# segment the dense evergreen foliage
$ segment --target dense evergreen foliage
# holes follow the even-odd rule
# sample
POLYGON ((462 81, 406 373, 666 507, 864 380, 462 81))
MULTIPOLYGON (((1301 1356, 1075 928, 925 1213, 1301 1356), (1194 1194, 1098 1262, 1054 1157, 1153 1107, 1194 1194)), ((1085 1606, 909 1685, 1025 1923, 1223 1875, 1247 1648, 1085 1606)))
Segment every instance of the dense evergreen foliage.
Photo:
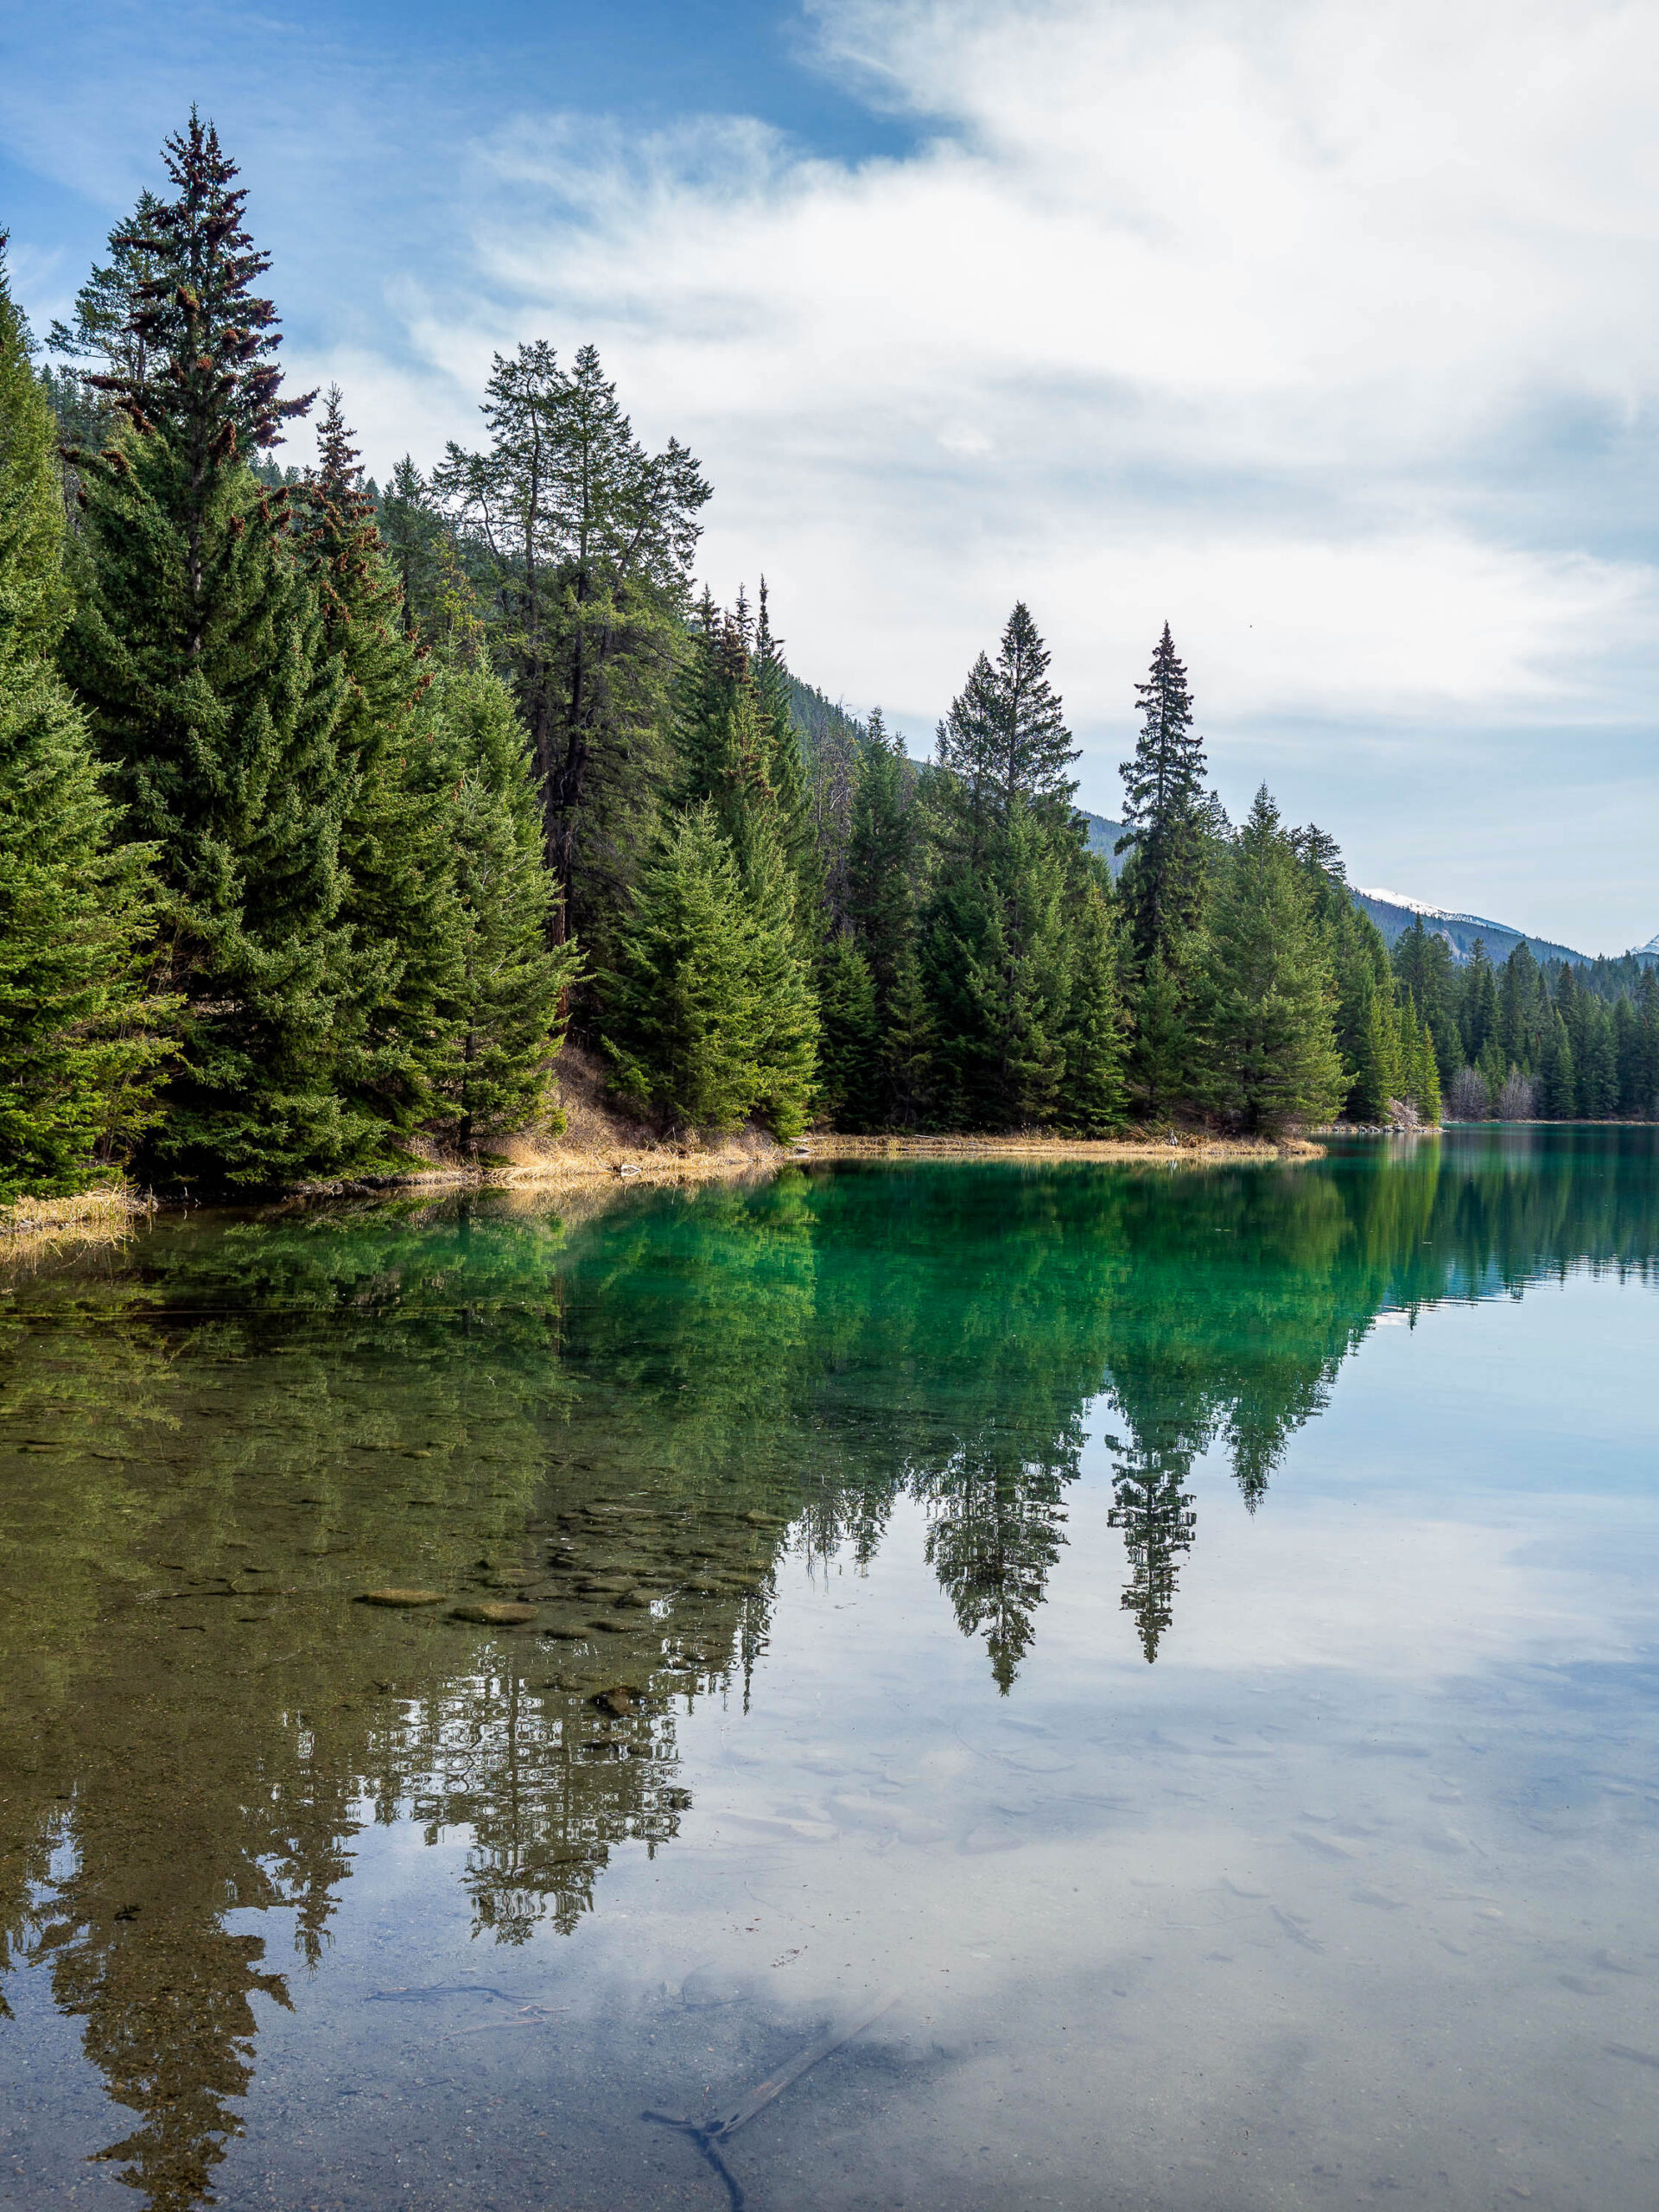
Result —
POLYGON ((111 1165, 198 1188, 283 1186, 557 1126, 552 1065, 568 1020, 609 1070, 617 1100, 665 1129, 1039 1129, 1087 1135, 1177 1118, 1268 1135, 1342 1113, 1364 1122, 1651 1114, 1659 1109, 1659 980, 1637 961, 1541 969, 1523 945, 1497 971, 1480 947, 1464 966, 1421 921, 1389 952, 1348 893, 1336 843, 1318 828, 1286 829, 1265 790, 1236 831, 1212 791, 1186 671, 1166 624, 1137 694, 1141 728, 1125 775, 1122 882, 1090 850, 1071 772, 1077 757, 1039 627, 1023 601, 968 671, 927 761, 913 760, 876 710, 860 721, 792 675, 767 601, 694 600, 691 578, 708 483, 683 446, 642 443, 591 345, 563 359, 540 340, 493 360, 477 447, 453 444, 429 474, 406 454, 383 487, 365 477, 337 388, 325 396, 311 468, 271 457, 316 395, 283 395, 277 321, 233 162, 195 114, 50 338, 50 367, 0 296, 0 1191, 66 1191, 111 1165))
POLYGON ((166 1007, 143 994, 136 950, 149 923, 150 854, 142 846, 113 842, 111 807, 82 712, 54 667, 54 652, 71 611, 63 571, 64 520, 55 460, 56 424, 31 364, 28 331, 6 286, 3 234, 0 234, 0 1198, 71 1192, 148 1126, 157 1071, 167 1053, 166 1007))

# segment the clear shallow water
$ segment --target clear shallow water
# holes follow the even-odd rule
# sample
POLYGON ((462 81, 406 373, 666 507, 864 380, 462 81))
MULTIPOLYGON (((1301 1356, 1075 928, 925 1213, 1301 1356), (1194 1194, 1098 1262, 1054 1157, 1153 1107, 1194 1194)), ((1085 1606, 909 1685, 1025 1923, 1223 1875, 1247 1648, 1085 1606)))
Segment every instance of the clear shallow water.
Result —
POLYGON ((13 1274, 0 1310, 0 2203, 299 2207, 956 2207, 1586 2206, 1647 2202, 1659 2180, 1659 1512, 1655 1393, 1659 1132, 1537 1129, 1357 1147, 1315 1165, 1210 1171, 971 1165, 816 1169, 749 1188, 632 1193, 584 1219, 512 1205, 165 1219, 123 1249, 13 1274), (643 2111, 715 2114, 889 1992, 893 2005, 760 2110, 712 2163, 643 2111), (523 1629, 454 1619, 452 1605, 513 1599, 537 1608, 523 1629), (353 1602, 385 1583, 444 1594, 413 1613, 353 1602))

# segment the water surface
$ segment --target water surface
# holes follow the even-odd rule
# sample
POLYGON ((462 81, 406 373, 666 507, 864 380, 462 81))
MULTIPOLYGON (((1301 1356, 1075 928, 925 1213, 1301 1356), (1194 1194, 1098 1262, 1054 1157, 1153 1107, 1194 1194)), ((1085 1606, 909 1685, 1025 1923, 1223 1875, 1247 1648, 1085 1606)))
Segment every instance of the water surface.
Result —
POLYGON ((508 1197, 363 1210, 164 1217, 124 1246, 11 1273, 0 1310, 0 2203, 250 2207, 1110 2208, 1640 2203, 1659 2186, 1659 1552, 1654 1386, 1659 1131, 1530 1129, 1351 1146, 1318 1163, 1217 1168, 844 1164, 735 1187, 632 1192, 583 1216, 508 1197), (707 2120, 889 1995, 890 2006, 772 2100, 712 2158, 645 2111, 707 2120), (414 1611, 356 1602, 387 1584, 440 1594, 414 1611), (507 1601, 532 1610, 524 1627, 455 1617, 507 1601))

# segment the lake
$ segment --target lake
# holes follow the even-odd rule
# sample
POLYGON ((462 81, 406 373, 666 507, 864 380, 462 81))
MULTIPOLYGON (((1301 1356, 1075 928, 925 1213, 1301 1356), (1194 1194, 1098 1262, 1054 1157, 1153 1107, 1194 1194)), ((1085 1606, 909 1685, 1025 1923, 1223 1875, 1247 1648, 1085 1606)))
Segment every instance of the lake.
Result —
POLYGON ((0 2202, 19 2207, 776 2209, 1167 2208, 1635 2205, 1659 2194, 1659 1130, 1497 1128, 1332 1147, 1323 1160, 1222 1166, 856 1162, 575 1202, 508 1192, 369 1207, 164 1214, 121 1246, 13 1265, 0 1281, 0 2202))

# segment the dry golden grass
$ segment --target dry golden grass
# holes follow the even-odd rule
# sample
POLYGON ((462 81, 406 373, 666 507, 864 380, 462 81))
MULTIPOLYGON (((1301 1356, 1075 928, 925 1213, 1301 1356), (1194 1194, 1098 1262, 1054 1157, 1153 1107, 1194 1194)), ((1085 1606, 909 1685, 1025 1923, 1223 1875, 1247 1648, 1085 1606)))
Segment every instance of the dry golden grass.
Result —
POLYGON ((105 1185, 69 1198, 27 1198, 0 1208, 0 1251, 10 1257, 22 1250, 69 1242, 105 1242, 126 1234, 135 1222, 151 1211, 151 1201, 140 1198, 125 1185, 105 1185))

